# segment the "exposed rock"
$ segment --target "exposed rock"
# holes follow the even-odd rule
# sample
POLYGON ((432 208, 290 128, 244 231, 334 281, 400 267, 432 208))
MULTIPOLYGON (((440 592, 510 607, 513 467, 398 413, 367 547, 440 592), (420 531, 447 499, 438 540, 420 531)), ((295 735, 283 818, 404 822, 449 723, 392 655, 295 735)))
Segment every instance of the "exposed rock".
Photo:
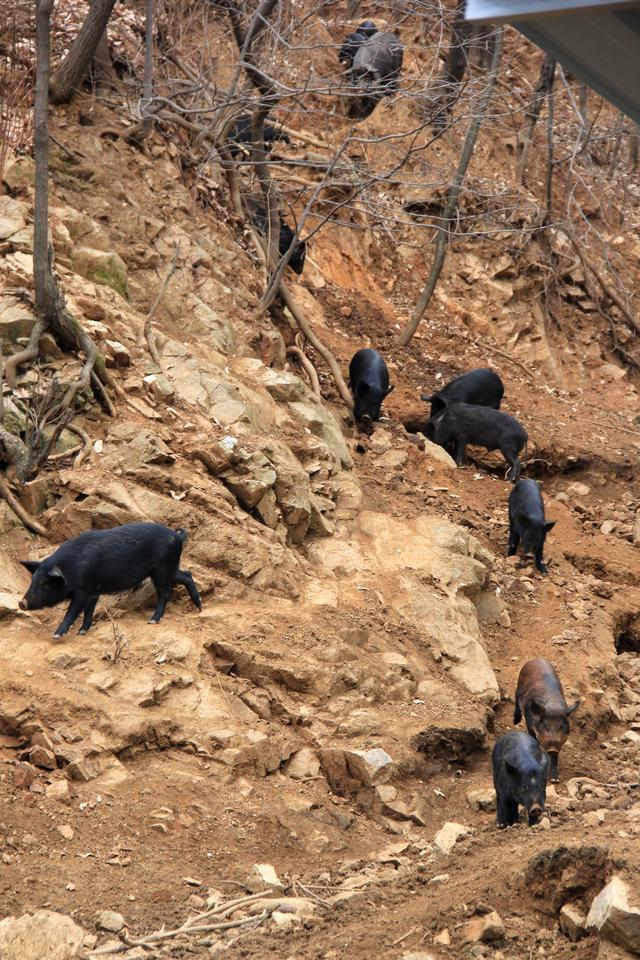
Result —
POLYGON ((45 792, 47 799, 56 800, 63 803, 69 803, 71 800, 71 793, 69 781, 65 779, 66 780, 56 780, 49 784, 47 784, 45 792))
POLYGON ((424 453, 431 459, 452 470, 457 469, 455 462, 448 452, 442 447, 432 442, 421 434, 418 434, 424 443, 424 453))
POLYGON ((562 933, 572 942, 576 942, 587 935, 585 914, 579 908, 572 904, 564 904, 561 909, 559 915, 559 926, 562 933))
POLYGON ((262 890, 272 890, 278 892, 284 890, 284 885, 278 877, 274 867, 270 864, 254 864, 247 880, 247 886, 251 892, 258 892, 262 890))
POLYGON ((525 869, 522 880, 524 890, 534 899, 536 909, 553 914, 557 913, 564 903, 577 900, 594 893, 603 886, 605 879, 605 868, 609 852, 607 846, 560 846, 541 851, 530 859, 525 869))
POLYGON ((434 844, 443 854, 447 855, 451 853, 457 841, 470 833, 469 828, 464 825, 453 822, 446 822, 436 835, 434 839, 434 844))
POLYGON ((74 251, 72 261, 73 269, 82 276, 98 284, 110 287, 126 299, 128 295, 127 278, 127 269, 125 263, 118 254, 112 251, 98 250, 87 247, 77 247, 74 251))
POLYGON ((0 922, 0 957, 4 960, 34 960, 38 958, 49 960, 72 960, 80 955, 85 935, 83 930, 68 916, 47 910, 40 910, 32 915, 26 914, 18 918, 8 917, 0 922))
POLYGON ((478 789, 467 791, 466 798, 471 809, 481 811, 495 811, 496 807, 496 794, 495 789, 488 787, 478 789))
POLYGON ((6 195, 0 195, 0 240, 6 240, 25 228, 26 224, 26 209, 24 205, 18 201, 6 195))
POLYGON ((591 492, 591 488, 587 485, 580 482, 574 482, 568 486, 566 491, 570 496, 579 498, 588 496, 591 492))
POLYGON ((391 757, 383 749, 377 748, 367 751, 345 751, 346 762, 351 775, 365 786, 373 786, 387 782, 395 772, 395 765, 391 757))
POLYGON ((595 929, 601 937, 635 953, 640 953, 640 909, 629 905, 629 890, 626 883, 619 876, 614 876, 593 901, 586 920, 587 930, 595 929))
POLYGON ((314 751, 309 748, 303 748, 295 753, 287 763, 284 769, 285 773, 293 779, 300 780, 318 776, 320 769, 320 763, 314 751))
POLYGON ((17 763, 14 768, 13 775, 14 785, 19 789, 29 789, 32 783, 39 774, 39 772, 32 764, 25 761, 17 763))
POLYGON ((117 933, 126 926, 126 922, 124 918, 120 913, 106 910, 99 913, 96 919, 96 926, 101 929, 108 931, 117 933))
MULTIPOLYGON (((18 297, 8 294, 0 296, 0 335, 5 343, 14 342, 19 338, 28 336, 34 323, 34 315, 25 302, 18 297)), ((7 428, 12 429, 8 423, 7 428)), ((4 199, 0 195, 0 200, 4 199)))
POLYGON ((465 942, 484 942, 488 943, 503 940, 505 935, 505 929, 503 921, 497 912, 493 911, 489 913, 475 918, 463 925, 462 932, 465 942))

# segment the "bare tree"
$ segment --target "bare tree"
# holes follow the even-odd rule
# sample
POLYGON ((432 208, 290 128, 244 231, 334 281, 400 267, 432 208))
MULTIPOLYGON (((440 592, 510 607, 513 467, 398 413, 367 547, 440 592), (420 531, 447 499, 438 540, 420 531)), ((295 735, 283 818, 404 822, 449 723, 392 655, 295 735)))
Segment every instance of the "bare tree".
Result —
POLYGON ((402 345, 406 345, 414 335, 436 287, 444 262, 454 213, 479 132, 492 96, 496 82, 502 53, 503 37, 501 28, 496 33, 491 66, 483 92, 466 135, 461 156, 454 180, 449 191, 442 215, 442 220, 436 241, 435 252, 429 277, 421 294, 410 321, 400 333, 397 341, 402 345))
POLYGON ((527 126, 521 142, 518 170, 518 179, 521 184, 526 174, 529 150, 533 135, 545 98, 550 95, 556 68, 556 60, 546 53, 542 63, 538 82, 526 110, 527 118, 527 126))
POLYGON ((79 88, 87 75, 112 13, 115 0, 93 0, 86 17, 66 57, 51 77, 50 86, 50 96, 53 103, 67 102, 79 88))

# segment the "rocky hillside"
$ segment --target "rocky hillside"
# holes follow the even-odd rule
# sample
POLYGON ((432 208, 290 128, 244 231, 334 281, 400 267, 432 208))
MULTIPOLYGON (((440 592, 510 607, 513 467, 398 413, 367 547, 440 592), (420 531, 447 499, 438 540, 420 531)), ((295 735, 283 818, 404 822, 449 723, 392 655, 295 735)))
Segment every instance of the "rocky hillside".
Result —
MULTIPOLYGON (((372 208, 325 226, 312 240, 303 277, 288 282, 309 323, 346 371, 354 350, 371 343, 387 357, 395 387, 371 436, 357 432, 318 353, 306 348, 320 374, 320 398, 287 349, 295 344, 296 324, 280 303, 261 313, 263 272, 231 207, 222 168, 213 161, 199 179, 185 162, 184 144, 160 125, 140 149, 104 132, 123 122, 117 105, 86 92, 52 112, 50 227, 57 273, 70 311, 96 341, 115 383, 113 417, 87 392, 71 430, 63 430, 47 468, 15 493, 47 536, 30 534, 4 500, 0 502, 0 958, 54 957, 233 956, 301 958, 624 958, 640 953, 637 909, 640 718, 640 497, 636 486, 640 433, 635 369, 610 347, 584 268, 571 257, 550 324, 544 256, 568 250, 562 226, 524 246, 521 220, 508 226, 494 209, 492 229, 458 234, 423 327, 405 349, 396 341, 431 262, 423 224, 405 219, 390 239, 372 208), (41 558, 69 536, 146 518, 189 531, 183 556, 204 598, 201 613, 178 588, 160 625, 147 624, 154 594, 150 584, 125 596, 101 598, 92 631, 51 640, 61 611, 21 612, 16 607, 30 580, 18 560, 41 558), (550 575, 542 579, 523 558, 506 558, 508 493, 502 459, 482 452, 463 469, 423 436, 426 413, 418 393, 479 364, 498 368, 506 385, 505 407, 529 429, 529 475, 540 479, 554 529, 546 542, 550 575), (561 783, 548 789, 548 814, 538 826, 497 831, 489 755, 496 738, 513 726, 513 694, 521 664, 536 655, 555 663, 569 698, 582 700, 560 762, 561 783), (144 336, 145 319, 175 258, 175 267, 154 321, 161 365, 153 363, 144 336)), ((0 195, 0 330, 5 358, 18 350, 33 327, 33 161, 26 151, 8 157, 0 195)), ((21 365, 15 390, 4 384, 4 426, 24 436, 34 391, 49 376, 72 381, 81 362, 45 333, 37 366, 21 365)), ((618 277, 629 284, 638 280, 637 204, 612 175, 600 200, 624 205, 625 222, 593 209, 618 277)), ((473 168, 475 201, 491 177, 511 183, 511 154, 503 120, 493 120, 482 134, 473 168)), ((422 215, 433 199, 420 154, 408 164, 406 184, 393 186, 379 203, 422 215)), ((534 83, 540 57, 513 33, 506 48, 516 99, 534 83)), ((401 97, 382 104, 364 128, 371 137, 411 122, 412 103, 401 97)), ((308 118, 292 109, 288 122, 302 137, 282 150, 297 162, 311 155, 308 118)), ((328 19, 315 25, 319 64, 349 25, 328 19)), ((407 31, 407 78, 423 76, 428 56, 407 31)), ((220 41, 220 77, 232 59, 232 45, 215 20, 208 41, 220 41)), ((435 165, 452 164, 459 144, 453 132, 438 145, 435 165)), ((598 171, 582 169, 578 188, 590 197, 598 171)), ((385 143, 374 144, 367 161, 383 166, 385 143)), ((337 142, 341 120, 332 117, 325 137, 337 142)), ((543 133, 532 160, 543 166, 543 133)), ((560 108, 559 138, 570 128, 560 108)), ((197 41, 185 36, 185 57, 197 41)))

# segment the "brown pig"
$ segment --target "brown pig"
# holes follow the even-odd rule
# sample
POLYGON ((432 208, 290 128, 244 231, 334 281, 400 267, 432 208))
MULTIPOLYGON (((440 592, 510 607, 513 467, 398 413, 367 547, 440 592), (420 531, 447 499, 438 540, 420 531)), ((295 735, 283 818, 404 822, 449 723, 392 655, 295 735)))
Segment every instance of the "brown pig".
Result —
POLYGON ((519 724, 524 714, 527 730, 539 743, 542 748, 549 754, 550 762, 549 778, 551 782, 558 782, 558 755, 568 736, 570 728, 568 717, 579 707, 580 701, 576 701, 572 706, 567 706, 562 685, 554 666, 546 659, 538 658, 527 661, 523 666, 519 675, 515 697, 514 723, 519 724))

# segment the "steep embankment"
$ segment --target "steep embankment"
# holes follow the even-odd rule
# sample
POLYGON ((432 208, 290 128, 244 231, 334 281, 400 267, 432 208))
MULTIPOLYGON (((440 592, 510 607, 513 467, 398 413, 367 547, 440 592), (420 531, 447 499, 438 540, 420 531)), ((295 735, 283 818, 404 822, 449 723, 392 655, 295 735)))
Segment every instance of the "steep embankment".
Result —
MULTIPOLYGON (((216 190, 204 206, 181 174, 177 147, 154 134, 145 153, 104 137, 79 120, 83 100, 55 114, 54 133, 75 155, 52 146, 51 228, 58 270, 70 308, 97 340, 123 390, 112 420, 89 400, 78 422, 91 437, 92 455, 81 467, 50 468, 22 492, 23 502, 48 530, 48 540, 29 537, 2 503, 0 691, 1 916, 48 906, 93 929, 96 910, 117 909, 137 934, 181 920, 208 895, 243 884, 255 863, 270 862, 291 892, 311 897, 313 916, 294 926, 269 924, 232 947, 238 954, 361 958, 427 950, 437 957, 478 956, 494 947, 465 944, 462 924, 491 905, 505 922, 493 956, 593 957, 595 941, 573 945, 559 931, 555 914, 565 900, 587 906, 612 864, 632 878, 637 870, 637 734, 621 736, 640 718, 637 453, 636 391, 598 350, 561 355, 571 339, 559 331, 541 341, 542 320, 526 323, 534 288, 507 253, 498 262, 482 244, 457 240, 438 299, 419 336, 403 351, 393 341, 425 267, 423 250, 390 251, 372 235, 356 246, 353 230, 333 226, 321 234, 295 295, 345 371, 353 350, 371 341, 388 356, 396 389, 385 404, 386 419, 369 439, 353 432, 325 375, 321 402, 285 361, 294 332, 285 314, 276 323, 258 312, 259 273, 216 190), (77 533, 144 518, 188 529, 185 559, 204 595, 202 614, 177 590, 161 626, 146 624, 151 590, 101 601, 97 623, 87 636, 50 640, 61 611, 21 614, 14 607, 28 579, 17 563, 77 533), (551 576, 535 577, 527 563, 505 559, 507 485, 499 458, 485 456, 461 470, 414 434, 424 415, 419 389, 480 363, 498 366, 507 386, 505 407, 527 423, 533 474, 541 478, 554 530, 548 541, 551 576), (496 736, 511 726, 511 699, 521 662, 536 654, 554 660, 569 695, 582 701, 561 765, 562 783, 550 792, 551 822, 498 834, 490 808, 489 750, 496 736), (177 267, 158 315, 159 373, 141 342, 144 319, 179 244, 177 267), (548 849, 596 847, 558 860, 542 857, 524 883, 515 880, 533 857, 548 849), (444 822, 466 827, 448 853, 432 842, 444 822)), ((32 164, 25 157, 7 167, 0 203, 3 339, 27 335, 34 314, 11 288, 31 288, 32 164)), ((46 337, 41 348, 46 366, 68 380, 77 364, 46 337)), ((18 418, 33 374, 26 368, 5 416, 18 418)), ((392 108, 386 103, 371 124, 387 124, 392 108)), ((490 163, 492 146, 485 141, 480 161, 490 163)), ((216 933, 220 948, 238 933, 216 933)), ((581 343, 595 342, 583 320, 581 343)), ((105 106, 93 120, 114 122, 105 106)), ((77 439, 63 434, 61 451, 77 439)))

